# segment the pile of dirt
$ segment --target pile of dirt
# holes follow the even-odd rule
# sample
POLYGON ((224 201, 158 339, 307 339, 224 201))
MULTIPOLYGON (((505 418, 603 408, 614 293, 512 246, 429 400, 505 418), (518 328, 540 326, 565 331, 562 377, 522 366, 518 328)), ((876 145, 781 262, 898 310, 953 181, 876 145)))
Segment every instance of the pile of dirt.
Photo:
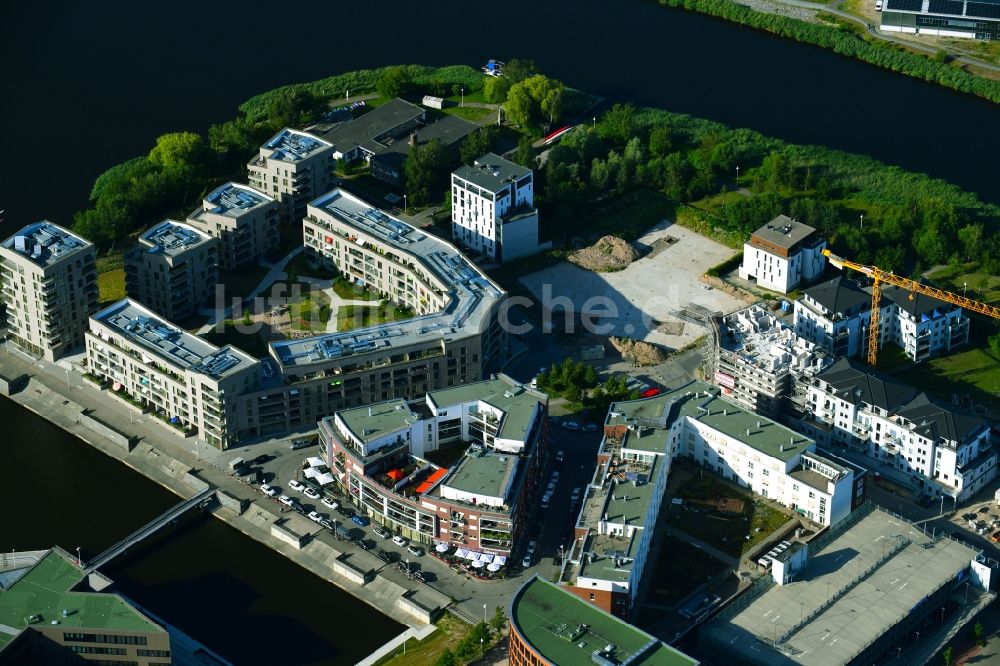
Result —
POLYGON ((600 272, 609 272, 622 270, 640 257, 639 251, 630 243, 618 237, 607 235, 598 240, 594 245, 573 252, 567 259, 573 263, 585 269, 600 272))
POLYGON ((642 366, 655 365, 664 361, 666 357, 659 347, 650 343, 624 338, 611 337, 610 342, 625 360, 631 361, 637 365, 642 366))

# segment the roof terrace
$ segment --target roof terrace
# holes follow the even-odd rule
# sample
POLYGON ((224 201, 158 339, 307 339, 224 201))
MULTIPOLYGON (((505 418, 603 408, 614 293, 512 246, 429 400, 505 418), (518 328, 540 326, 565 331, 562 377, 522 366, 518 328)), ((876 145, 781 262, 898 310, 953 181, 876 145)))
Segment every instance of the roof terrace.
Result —
POLYGON ((292 163, 301 161, 326 148, 333 147, 330 143, 311 134, 286 127, 264 144, 263 149, 273 151, 268 157, 275 160, 292 163))
POLYGON ((503 158, 493 153, 488 153, 475 160, 472 166, 463 165, 454 171, 454 175, 492 193, 498 193, 508 188, 510 184, 530 175, 531 170, 503 158))
POLYGON ((238 217, 259 206, 274 201, 271 197, 253 187, 233 182, 229 182, 215 189, 205 197, 203 204, 204 211, 231 217, 238 217))
POLYGON ((3 241, 2 246, 27 258, 37 265, 43 268, 53 265, 73 254, 81 250, 92 247, 91 243, 67 230, 47 221, 42 221, 23 228, 10 237, 3 241))
POLYGON ((147 252, 163 254, 169 256, 177 256, 200 245, 210 242, 212 238, 206 234, 186 224, 168 219, 156 225, 141 235, 140 239, 147 248, 147 252))

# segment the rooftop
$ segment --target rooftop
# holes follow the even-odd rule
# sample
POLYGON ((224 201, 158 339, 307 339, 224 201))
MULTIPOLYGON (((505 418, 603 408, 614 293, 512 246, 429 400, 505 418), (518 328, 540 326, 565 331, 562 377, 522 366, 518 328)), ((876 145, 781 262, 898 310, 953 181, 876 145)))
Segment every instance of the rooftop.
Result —
POLYGON ((381 247, 392 248, 421 265, 423 269, 442 283, 451 299, 440 312, 342 333, 324 334, 308 338, 270 343, 273 355, 284 366, 301 366, 324 362, 383 348, 478 334, 485 315, 505 293, 470 262, 452 244, 416 229, 344 190, 338 188, 313 201, 308 208, 310 217, 331 217, 364 236, 357 241, 365 244, 364 238, 370 238, 381 247))
POLYGON ((780 215, 775 218, 755 231, 751 237, 751 244, 756 238, 771 245, 790 250, 800 243, 808 238, 816 231, 814 228, 796 221, 784 215, 780 215))
MULTIPOLYGON (((643 532, 637 529, 633 531, 631 537, 596 533, 590 533, 584 546, 584 553, 581 557, 576 577, 578 577, 622 583, 630 582, 632 575, 636 552, 643 532)), ((642 504, 644 510, 648 505, 648 501, 642 504)))
POLYGON ((256 359, 230 345, 218 348, 202 338, 175 327, 137 302, 126 298, 92 315, 92 319, 110 328, 118 334, 174 367, 219 379, 259 363, 256 359))
POLYGON ((870 310, 872 296, 870 292, 864 290, 854 282, 842 276, 838 276, 830 280, 806 289, 804 294, 814 300, 829 313, 836 314, 841 314, 854 309, 865 311, 870 310))
POLYGON ((250 186, 237 183, 229 182, 217 188, 207 195, 203 202, 203 211, 233 217, 239 217, 243 215, 257 207, 274 201, 270 196, 250 186))
POLYGON ((79 628, 139 632, 159 632, 164 630, 141 614, 117 594, 71 591, 84 578, 72 558, 60 550, 51 549, 8 587, 0 587, 0 650, 19 633, 33 624, 44 625, 55 623, 68 630, 79 628), (12 629, 15 633, 8 633, 7 628, 12 629))
POLYGON ((883 296, 891 301, 900 309, 914 317, 919 317, 923 321, 927 321, 957 309, 958 307, 928 295, 912 292, 892 285, 888 285, 882 288, 883 296))
POLYGON ((523 441, 527 437, 532 418, 539 402, 547 403, 547 395, 521 385, 506 375, 498 374, 490 379, 430 392, 427 399, 432 408, 482 401, 504 412, 497 435, 499 438, 523 441))
MULTIPOLYGON (((355 119, 337 126, 319 135, 326 141, 333 145, 339 153, 347 153, 359 146, 371 153, 379 153, 393 142, 384 136, 393 133, 401 126, 423 118, 426 111, 420 107, 399 98, 394 98, 355 119)), ((405 138, 399 141, 405 144, 405 138)))
POLYGON ((57 225, 47 221, 42 221, 25 227, 2 242, 2 247, 28 258, 37 265, 43 268, 53 265, 81 250, 92 247, 90 242, 57 225))
POLYGON ((628 663, 632 666, 695 666, 698 662, 639 629, 601 610, 554 584, 536 575, 521 587, 511 600, 508 614, 515 629, 524 641, 550 663, 560 666, 573 666, 592 662, 592 654, 611 648, 612 663, 628 663))
POLYGON ((913 387, 887 375, 873 371, 869 367, 851 359, 842 358, 815 377, 828 385, 836 397, 853 405, 868 404, 890 412, 894 412, 915 396, 917 392, 913 387))
POLYGON ((949 539, 931 538, 924 531, 880 510, 873 510, 839 532, 817 552, 810 551, 807 564, 792 583, 772 586, 732 616, 724 614, 701 630, 701 637, 746 657, 746 663, 784 665, 791 659, 816 666, 839 666, 851 662, 873 641, 915 611, 940 586, 953 584, 959 571, 966 569, 977 554, 971 548, 949 539), (777 639, 779 648, 769 645, 777 639))
POLYGON ((796 335, 790 327, 760 305, 755 305, 725 316, 720 329, 719 343, 721 348, 737 353, 742 362, 768 372, 775 372, 788 368, 794 370, 815 372, 830 364, 832 360, 818 345, 796 335))
POLYGON ((180 255, 196 247, 213 241, 212 237, 186 224, 168 219, 156 225, 141 235, 140 240, 148 252, 167 255, 172 257, 180 255))
POLYGON ((518 455, 497 452, 474 446, 468 449, 463 457, 457 462, 441 485, 460 491, 485 496, 499 498, 506 503, 504 489, 517 468, 518 455))
POLYGON ((508 188, 509 184, 531 174, 531 170, 509 161, 493 153, 489 153, 475 160, 472 166, 462 166, 455 170, 453 174, 481 188, 496 194, 508 188))
POLYGON ((322 150, 332 146, 329 142, 311 134, 289 128, 284 128, 262 146, 262 150, 274 151, 267 158, 279 161, 293 163, 301 161, 322 150))
POLYGON ((336 413, 350 430, 358 441, 365 443, 385 436, 387 434, 408 428, 420 418, 413 413, 405 400, 401 399, 396 399, 365 406, 342 410, 336 413))

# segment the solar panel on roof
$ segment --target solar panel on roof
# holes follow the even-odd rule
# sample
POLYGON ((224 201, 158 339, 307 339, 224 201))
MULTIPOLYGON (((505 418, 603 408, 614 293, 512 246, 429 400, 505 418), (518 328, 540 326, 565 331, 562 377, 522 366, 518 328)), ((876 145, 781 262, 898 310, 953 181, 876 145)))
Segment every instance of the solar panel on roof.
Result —
POLYGON ((978 2, 967 2, 966 16, 973 16, 987 18, 1000 18, 1000 5, 992 3, 978 2))
POLYGON ((893 10, 912 11, 921 11, 923 0, 888 0, 887 9, 893 10))
POLYGON ((928 12, 938 14, 945 14, 957 16, 962 16, 965 3, 961 0, 929 0, 928 12))

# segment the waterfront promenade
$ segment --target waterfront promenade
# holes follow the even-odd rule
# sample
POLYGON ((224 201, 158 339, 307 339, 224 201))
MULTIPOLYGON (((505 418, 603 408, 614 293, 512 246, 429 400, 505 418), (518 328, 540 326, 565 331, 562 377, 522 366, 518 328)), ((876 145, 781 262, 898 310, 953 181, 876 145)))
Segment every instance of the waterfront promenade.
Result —
MULTIPOLYGON (((336 541, 330 534, 294 512, 288 511, 230 475, 227 462, 239 456, 251 457, 263 452, 278 452, 283 459, 282 469, 294 470, 313 450, 289 451, 286 436, 223 452, 179 435, 172 427, 150 415, 145 415, 81 377, 66 360, 55 364, 33 358, 9 345, 0 350, 0 373, 9 377, 28 375, 29 383, 9 398, 184 498, 193 497, 206 483, 250 505, 242 514, 218 504, 210 510, 216 517, 410 628, 404 633, 412 638, 423 638, 435 628, 404 609, 401 597, 421 608, 456 606, 459 613, 470 620, 484 615, 484 604, 490 616, 497 605, 505 606, 507 598, 519 584, 520 578, 484 583, 454 573, 436 558, 424 557, 419 560, 422 570, 434 574, 430 585, 408 580, 403 573, 352 545, 336 541), (129 451, 83 424, 80 417, 82 411, 113 429, 131 435, 137 443, 129 451), (287 521, 286 526, 309 529, 312 536, 300 550, 272 536, 272 524, 287 521), (350 562, 375 571, 374 579, 362 586, 333 570, 343 554, 350 562)), ((13 442, 9 445, 30 446, 30 442, 13 442)), ((283 486, 288 479, 278 478, 277 482, 283 486)))

